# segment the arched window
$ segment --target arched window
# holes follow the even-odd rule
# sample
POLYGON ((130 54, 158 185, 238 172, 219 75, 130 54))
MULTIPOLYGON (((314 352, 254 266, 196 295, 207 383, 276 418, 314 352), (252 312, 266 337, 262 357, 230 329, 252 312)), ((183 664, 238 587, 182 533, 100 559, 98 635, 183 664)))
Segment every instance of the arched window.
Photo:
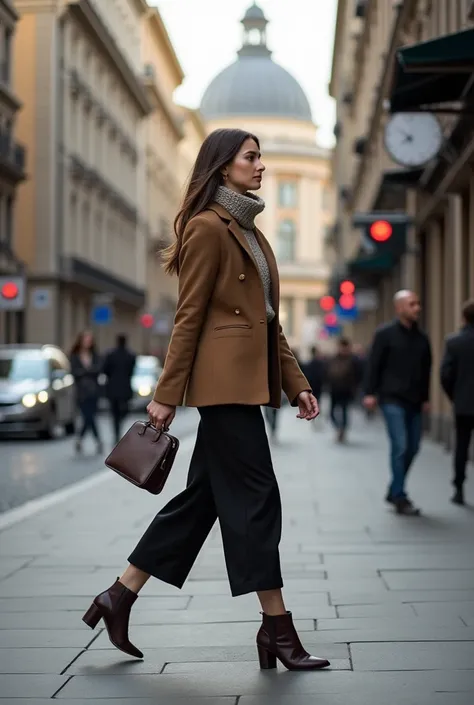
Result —
POLYGON ((294 221, 289 219, 285 219, 280 222, 278 230, 277 255, 278 260, 283 263, 286 262, 292 262, 295 260, 296 248, 296 227, 294 221))

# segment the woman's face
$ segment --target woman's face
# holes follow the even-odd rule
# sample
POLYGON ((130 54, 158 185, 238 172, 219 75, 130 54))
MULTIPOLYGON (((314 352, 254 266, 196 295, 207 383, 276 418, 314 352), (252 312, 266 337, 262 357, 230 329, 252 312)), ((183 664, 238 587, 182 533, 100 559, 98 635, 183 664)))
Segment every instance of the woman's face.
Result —
POLYGON ((92 334, 88 331, 85 331, 82 338, 82 343, 81 347, 85 350, 89 350, 93 345, 93 338, 92 334))
POLYGON ((244 141, 239 151, 231 163, 227 165, 223 171, 224 179, 224 184, 229 188, 240 193, 244 193, 249 190, 258 190, 261 186, 263 171, 266 169, 261 160, 261 155, 257 143, 251 137, 244 141))

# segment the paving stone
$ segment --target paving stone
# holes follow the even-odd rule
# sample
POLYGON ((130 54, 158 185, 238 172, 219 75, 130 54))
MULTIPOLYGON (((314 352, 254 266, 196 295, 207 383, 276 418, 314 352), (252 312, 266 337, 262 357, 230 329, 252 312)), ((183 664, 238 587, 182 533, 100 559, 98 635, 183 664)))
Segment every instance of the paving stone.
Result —
POLYGON ((37 648, 15 648, 3 649, 0 653, 0 673, 7 674, 60 674, 73 660, 81 651, 79 648, 55 648, 39 647, 37 648))
POLYGON ((93 632, 84 625, 84 629, 72 630, 63 629, 59 630, 44 630, 40 629, 32 630, 25 629, 13 630, 6 629, 0 630, 0 648, 24 648, 28 647, 61 648, 85 648, 91 641, 94 637, 93 632))
POLYGON ((391 590, 414 590, 418 589, 429 590, 433 589, 438 590, 474 590, 474 570, 468 569, 464 570, 410 571, 412 570, 399 571, 383 571, 381 575, 391 590))
POLYGON ((391 629, 398 630, 404 627, 411 629, 420 629, 424 627, 447 627, 458 628, 465 625, 459 616, 442 614, 427 618, 417 617, 412 610, 411 615, 402 617, 400 616, 381 616, 350 618, 324 619, 317 619, 317 631, 342 629, 347 630, 391 629))
MULTIPOLYGON (((35 596, 32 598, 13 597, 9 598, 0 598, 0 613, 5 612, 57 612, 76 611, 85 612, 89 605, 91 596, 70 596, 61 597, 43 596, 35 596)), ((175 610, 185 609, 189 603, 191 598, 188 596, 176 596, 146 597, 141 595, 139 604, 142 608, 150 611, 162 609, 165 610, 175 610)), ((326 604, 328 604, 327 597, 326 604)))
POLYGON ((474 692, 474 642, 409 643, 402 643, 352 644, 351 648, 354 670, 359 671, 421 671, 438 670, 441 665, 444 670, 459 670, 470 669, 473 694, 474 692))
MULTIPOLYGON (((471 705, 471 696, 467 693, 429 693, 422 690, 417 692, 403 693, 396 693, 396 705, 471 705)), ((257 697, 251 696, 244 696, 239 701, 239 705, 313 705, 313 701, 309 700, 307 695, 297 696, 274 695, 270 697, 261 695, 257 697)), ((353 692, 350 696, 350 705, 378 705, 386 701, 376 694, 358 693, 353 692)), ((318 698, 318 705, 348 705, 347 695, 322 694, 318 698)))
MULTIPOLYGON (((165 663, 218 662, 252 662, 256 667, 257 663, 257 654, 255 644, 246 646, 212 647, 207 646, 197 649, 189 647, 167 647, 146 649, 144 660, 132 659, 114 649, 101 649, 83 651, 78 659, 68 668, 67 673, 77 675, 104 675, 110 673, 122 674, 127 673, 136 675, 137 673, 156 674, 160 673, 165 663)), ((328 658, 349 668, 349 647, 345 644, 324 643, 319 645, 319 649, 328 658)))
MULTIPOLYGON (((257 624, 250 623, 235 623, 231 625, 223 624, 200 624, 193 628, 188 625, 181 625, 131 626, 131 641, 139 644, 142 649, 159 647, 165 643, 168 647, 181 647, 228 646, 254 644, 257 630, 257 624)), ((313 620, 295 620, 295 626, 301 633, 311 633, 314 629, 313 620)), ((104 631, 91 645, 91 649, 111 648, 107 635, 104 631)))
MULTIPOLYGON (((70 705, 91 705, 92 701, 96 705, 236 705, 236 698, 232 696, 230 697, 214 697, 211 702, 207 697, 203 698, 191 696, 185 699, 166 696, 165 701, 158 693, 155 697, 147 698, 120 698, 122 697, 112 698, 106 697, 94 700, 88 699, 78 699, 74 698, 65 700, 70 705)), ((23 699, 21 698, 7 701, 2 699, 2 695, 0 692, 0 704, 11 705, 51 705, 51 699, 23 699)), ((448 705, 458 705, 458 703, 453 703, 449 702, 448 705)))
POLYGON ((339 618, 382 617, 398 617, 403 618, 415 616, 415 612, 411 605, 405 604, 377 604, 375 605, 369 604, 367 605, 340 605, 336 608, 339 618))
MULTIPOLYGON (((243 695, 266 695, 276 698, 291 691, 291 695, 341 693, 352 699, 364 694, 369 704, 371 697, 379 696, 378 702, 386 702, 387 693, 396 692, 397 704, 399 696, 440 691, 472 694, 470 699, 465 705, 471 704, 474 691, 471 671, 447 671, 375 672, 368 676, 366 672, 334 671, 326 670, 314 673, 291 673, 282 668, 263 674, 252 662, 239 663, 205 663, 183 664, 181 673, 153 676, 149 675, 77 676, 72 678, 58 694, 57 699, 80 698, 95 700, 106 697, 141 698, 163 697, 163 705, 169 696, 188 698, 192 701, 192 697, 243 695)), ((409 705, 418 705, 416 699, 409 705)))
POLYGON ((333 605, 347 605, 409 603, 415 604, 421 602, 423 603, 462 602, 474 601, 474 590, 440 590, 436 589, 430 590, 392 590, 372 592, 351 592, 346 589, 344 590, 334 590, 330 591, 330 603, 333 605))
POLYGON ((452 551, 441 551, 415 554, 405 553, 396 554, 392 553, 386 554, 357 555, 353 556, 325 554, 324 559, 324 565, 330 576, 333 569, 340 569, 357 570, 361 568, 389 571, 398 570, 441 570, 464 569, 466 565, 466 556, 465 551, 456 552, 454 546, 452 551))
POLYGON ((16 698, 26 698, 35 699, 31 701, 31 705, 36 705, 36 698, 51 698, 58 689, 66 682, 68 677, 56 675, 32 675, 24 674, 18 675, 12 674, 4 675, 0 674, 0 702, 4 699, 9 701, 9 705, 17 704, 16 698))
MULTIPOLYGON (((259 610, 257 599, 255 595, 247 595, 245 596, 236 598, 221 596, 194 596, 189 604, 188 610, 231 608, 234 607, 238 609, 242 606, 246 610, 250 612, 259 610)), ((316 593, 299 593, 297 603, 298 607, 310 607, 329 606, 328 594, 325 592, 316 593)), ((287 600, 288 605, 288 609, 292 609, 293 601, 287 600)), ((286 589, 284 594, 287 595, 286 589)))

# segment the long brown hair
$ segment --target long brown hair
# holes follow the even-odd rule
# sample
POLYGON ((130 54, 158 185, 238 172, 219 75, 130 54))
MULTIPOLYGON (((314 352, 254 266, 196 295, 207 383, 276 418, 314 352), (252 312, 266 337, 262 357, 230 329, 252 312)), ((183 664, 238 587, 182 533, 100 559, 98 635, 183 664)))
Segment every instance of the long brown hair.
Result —
POLYGON ((179 273, 179 257, 184 231, 190 219, 205 209, 212 201, 218 186, 224 184, 221 170, 235 158, 245 140, 253 138, 260 150, 259 140, 254 134, 238 129, 218 129, 209 134, 202 144, 194 165, 182 204, 174 221, 174 230, 176 237, 176 242, 162 252, 162 257, 165 267, 165 271, 169 274, 179 273))
POLYGON ((77 354, 81 351, 82 347, 83 339, 86 334, 89 334, 91 337, 91 341, 90 352, 94 357, 97 353, 97 350, 95 340, 91 332, 87 330, 86 331, 82 331, 78 333, 75 340, 70 352, 70 356, 77 354))

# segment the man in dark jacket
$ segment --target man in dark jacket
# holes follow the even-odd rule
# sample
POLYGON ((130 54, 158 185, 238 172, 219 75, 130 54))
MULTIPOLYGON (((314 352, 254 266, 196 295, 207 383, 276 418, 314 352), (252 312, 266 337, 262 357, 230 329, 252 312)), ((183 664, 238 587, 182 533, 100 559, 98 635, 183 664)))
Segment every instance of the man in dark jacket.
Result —
POLYGON ((117 346, 107 354, 104 361, 103 372, 107 377, 106 394, 110 404, 110 408, 113 422, 113 426, 116 444, 120 439, 121 435, 121 425, 128 412, 128 404, 132 396, 131 380, 135 366, 136 356, 127 347, 127 340, 125 335, 122 334, 117 336, 117 346))
POLYGON ((421 309, 419 297, 411 291, 403 290, 395 294, 394 301, 397 316, 396 320, 379 328, 375 335, 367 364, 364 404, 368 410, 374 409, 378 401, 384 417, 391 446, 391 465, 392 481, 386 499, 396 507, 397 513, 402 514, 416 515, 420 513, 408 498, 405 492, 405 481, 411 465, 419 449, 422 430, 422 411, 429 411, 429 396, 431 365, 432 361, 430 344, 427 335, 419 329, 418 324, 421 309))
POLYGON ((463 490, 471 436, 474 429, 474 299, 465 303, 462 310, 464 325, 460 332, 446 337, 445 348, 440 373, 442 387, 452 403, 455 417, 456 439, 456 444, 454 460, 454 479, 455 493, 451 501, 460 505, 464 505, 464 494, 463 490))
POLYGON ((349 407, 355 396, 360 380, 360 363, 354 354, 349 339, 341 338, 338 345, 338 350, 335 356, 330 359, 327 366, 326 380, 331 402, 330 417, 337 432, 336 440, 340 443, 344 442, 349 420, 349 407))

